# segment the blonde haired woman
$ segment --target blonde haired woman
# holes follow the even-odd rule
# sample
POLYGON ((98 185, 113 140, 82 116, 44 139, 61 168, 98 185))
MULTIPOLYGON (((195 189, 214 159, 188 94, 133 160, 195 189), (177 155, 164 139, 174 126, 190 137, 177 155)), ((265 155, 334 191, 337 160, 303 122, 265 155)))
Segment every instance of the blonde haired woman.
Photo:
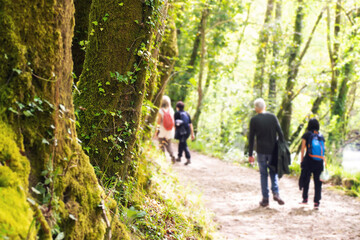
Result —
POLYGON ((171 106, 171 101, 169 97, 165 95, 164 95, 162 99, 161 106, 159 110, 157 121, 158 126, 155 134, 158 138, 161 150, 165 153, 165 148, 166 149, 171 157, 172 162, 175 163, 175 158, 173 152, 173 150, 171 144, 171 140, 174 136, 175 131, 174 124, 174 111, 172 107, 171 106))

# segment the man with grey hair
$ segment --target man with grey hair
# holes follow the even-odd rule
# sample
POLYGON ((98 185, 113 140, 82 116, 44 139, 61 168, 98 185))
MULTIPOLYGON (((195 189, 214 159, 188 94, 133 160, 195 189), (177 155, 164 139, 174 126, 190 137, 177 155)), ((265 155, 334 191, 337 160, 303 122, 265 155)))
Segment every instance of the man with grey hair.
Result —
POLYGON ((271 183, 271 188, 273 195, 273 199, 283 206, 284 202, 279 196, 278 177, 276 173, 269 167, 275 147, 277 139, 277 137, 281 140, 285 139, 284 138, 279 122, 277 118, 274 114, 266 112, 266 106, 265 101, 261 98, 257 98, 254 103, 257 115, 251 118, 250 124, 249 147, 249 161, 252 165, 254 162, 253 152, 254 144, 254 139, 256 135, 257 156, 257 160, 259 165, 260 175, 262 194, 263 199, 260 203, 260 206, 265 207, 269 205, 268 171, 269 168, 271 183))

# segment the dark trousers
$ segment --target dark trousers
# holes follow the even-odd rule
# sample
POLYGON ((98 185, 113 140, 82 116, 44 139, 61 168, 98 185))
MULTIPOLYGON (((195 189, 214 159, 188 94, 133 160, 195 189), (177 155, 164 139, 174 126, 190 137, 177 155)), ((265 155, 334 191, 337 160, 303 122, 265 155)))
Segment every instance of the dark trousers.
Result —
POLYGON ((303 200, 308 199, 308 195, 309 187, 310 182, 311 174, 313 174, 314 183, 315 187, 315 190, 314 203, 319 203, 321 199, 322 183, 320 180, 320 176, 322 171, 322 169, 315 169, 313 170, 306 170, 303 183, 304 184, 303 189, 303 200))
POLYGON ((190 159, 191 158, 190 153, 186 140, 184 141, 179 141, 178 150, 178 157, 181 158, 183 154, 183 151, 185 151, 185 153, 186 159, 190 159))

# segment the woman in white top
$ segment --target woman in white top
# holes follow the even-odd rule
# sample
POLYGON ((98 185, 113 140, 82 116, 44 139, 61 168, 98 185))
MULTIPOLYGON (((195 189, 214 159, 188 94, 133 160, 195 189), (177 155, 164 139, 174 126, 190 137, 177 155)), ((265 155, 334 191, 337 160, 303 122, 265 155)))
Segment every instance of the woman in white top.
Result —
POLYGON ((173 152, 173 150, 171 144, 171 139, 174 138, 175 129, 174 124, 174 111, 172 107, 171 106, 171 101, 169 97, 165 95, 164 95, 162 99, 161 107, 159 111, 157 121, 158 127, 156 130, 155 136, 157 136, 159 141, 160 147, 163 152, 165 152, 165 147, 171 157, 172 162, 175 163, 175 158, 173 152), (164 127, 164 118, 166 122, 164 127))

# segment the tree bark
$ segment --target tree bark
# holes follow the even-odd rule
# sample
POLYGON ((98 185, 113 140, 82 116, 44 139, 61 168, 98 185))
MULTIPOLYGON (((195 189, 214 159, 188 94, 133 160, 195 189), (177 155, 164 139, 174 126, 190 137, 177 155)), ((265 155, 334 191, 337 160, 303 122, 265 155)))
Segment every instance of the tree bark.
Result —
POLYGON ((282 33, 281 32, 281 27, 282 5, 282 0, 278 0, 277 2, 276 0, 275 21, 275 29, 274 29, 272 45, 273 56, 271 72, 269 76, 269 83, 268 104, 268 108, 270 112, 274 112, 276 107, 276 92, 277 88, 276 87, 278 78, 279 78, 278 72, 278 68, 280 63, 280 56, 279 56, 281 37, 282 33))
MULTIPOLYGON (((337 0, 335 12, 334 36, 334 38, 333 50, 328 50, 332 53, 330 54, 331 68, 332 73, 331 80, 330 102, 330 106, 333 110, 336 99, 337 87, 338 79, 340 72, 337 68, 337 66, 339 59, 339 55, 340 43, 339 36, 341 28, 341 0, 337 0)), ((330 18, 330 16, 327 17, 330 18)))
POLYGON ((174 20, 171 16, 167 21, 166 28, 164 36, 164 40, 161 45, 160 50, 160 54, 158 68, 158 87, 154 95, 152 102, 155 107, 156 108, 152 109, 146 121, 148 126, 152 126, 155 123, 158 112, 159 107, 160 107, 163 95, 164 95, 165 89, 169 81, 176 61, 175 59, 178 55, 177 36, 176 26, 174 20))
POLYGON ((101 170, 110 176, 117 174, 123 179, 127 176, 129 167, 136 153, 135 146, 140 121, 148 71, 150 71, 151 49, 154 43, 152 37, 155 30, 156 22, 159 18, 158 14, 161 10, 159 1, 155 1, 150 4, 139 0, 125 0, 120 7, 118 0, 107 1, 93 0, 90 13, 91 27, 89 31, 89 42, 86 54, 83 72, 80 79, 78 87, 81 93, 75 96, 75 103, 80 109, 79 116, 80 128, 79 126, 80 137, 83 142, 83 146, 88 152, 91 162, 95 165, 99 166, 101 170), (107 13, 109 15, 107 21, 102 20, 107 13))
POLYGON ((267 3, 267 9, 265 14, 265 18, 263 26, 260 32, 258 49, 256 55, 257 60, 253 83, 254 91, 254 96, 255 98, 260 97, 262 97, 263 93, 264 78, 265 72, 265 65, 268 48, 269 37, 271 33, 270 26, 269 26, 271 22, 273 10, 274 8, 274 1, 276 0, 268 0, 267 3))
POLYGON ((203 11, 202 15, 200 32, 201 38, 201 47, 200 62, 200 66, 198 84, 197 90, 198 96, 196 111, 193 117, 192 122, 194 129, 195 136, 197 133, 197 129, 200 116, 203 98, 203 89, 202 85, 205 66, 206 45, 206 33, 205 35, 206 29, 207 19, 209 15, 209 9, 206 7, 203 11))
MULTIPOLYGON (((47 1, 14 1, 0 0, 0 62, 0 165, 1 186, 0 197, 0 229, 5 229, 5 234, 11 239, 54 239, 57 233, 51 233, 51 228, 58 227, 65 235, 65 239, 103 239, 106 227, 97 208, 101 200, 101 192, 93 169, 77 140, 74 111, 72 100, 72 81, 71 74, 72 68, 71 43, 73 35, 74 13, 73 2, 69 0, 47 1), (34 218, 35 224, 31 225, 34 218)), ((118 235, 122 238, 129 239, 124 235, 118 235)))
POLYGON ((289 139, 290 132, 290 128, 292 113, 292 102, 297 95, 294 91, 296 80, 302 60, 310 46, 313 36, 325 10, 325 8, 321 11, 313 27, 309 37, 302 52, 300 54, 300 47, 302 40, 303 20, 304 16, 303 9, 303 0, 298 0, 299 5, 297 9, 293 40, 293 45, 290 49, 290 54, 288 62, 288 75, 286 85, 286 91, 282 101, 281 107, 278 113, 278 117, 284 134, 285 139, 289 139))

